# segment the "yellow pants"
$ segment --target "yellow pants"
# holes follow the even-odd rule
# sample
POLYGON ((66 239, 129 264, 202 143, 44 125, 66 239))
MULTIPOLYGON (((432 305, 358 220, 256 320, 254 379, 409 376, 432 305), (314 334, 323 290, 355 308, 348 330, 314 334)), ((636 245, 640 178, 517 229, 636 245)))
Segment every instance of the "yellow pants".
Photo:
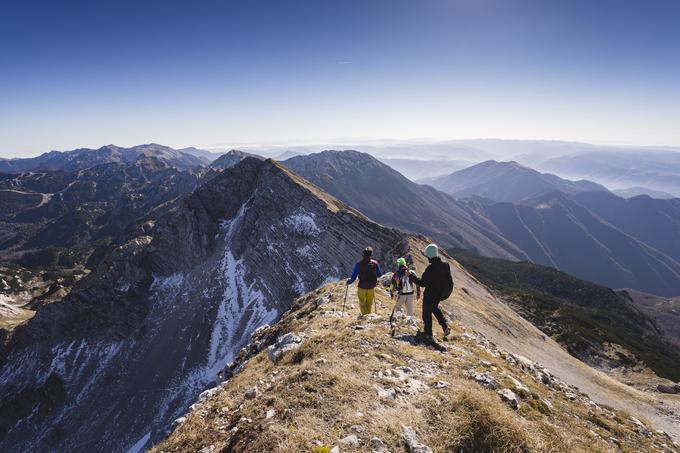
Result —
POLYGON ((362 315, 370 314, 371 313, 375 295, 374 289, 368 289, 358 288, 357 293, 359 301, 359 305, 360 311, 362 315))

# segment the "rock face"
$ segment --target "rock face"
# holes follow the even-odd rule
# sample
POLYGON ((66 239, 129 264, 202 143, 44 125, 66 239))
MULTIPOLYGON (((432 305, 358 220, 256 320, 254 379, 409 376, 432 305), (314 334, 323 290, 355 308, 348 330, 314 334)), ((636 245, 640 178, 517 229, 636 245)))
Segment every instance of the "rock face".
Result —
POLYGON ((403 253, 404 235, 375 224, 273 162, 248 158, 205 183, 152 225, 138 227, 131 236, 112 247, 94 271, 78 283, 69 296, 40 310, 30 322, 18 328, 0 348, 0 440, 5 450, 120 451, 139 449, 162 436, 173 420, 182 415, 203 390, 215 384, 220 373, 259 326, 275 321, 290 305, 293 299, 325 282, 347 276, 364 246, 371 244, 378 260, 391 260, 403 253))

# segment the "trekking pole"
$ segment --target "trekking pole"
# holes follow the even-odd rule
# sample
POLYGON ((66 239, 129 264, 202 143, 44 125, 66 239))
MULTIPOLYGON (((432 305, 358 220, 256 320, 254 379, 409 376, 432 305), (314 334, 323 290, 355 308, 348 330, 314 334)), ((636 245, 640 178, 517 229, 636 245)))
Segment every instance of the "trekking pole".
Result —
POLYGON ((391 337, 394 337, 396 332, 396 324, 395 320, 396 302, 391 313, 389 320, 390 327, 391 332, 390 333, 391 337))
POLYGON ((345 306, 347 298, 349 285, 346 285, 346 290, 344 298, 343 305, 342 309, 341 318, 345 316, 344 315, 345 306))

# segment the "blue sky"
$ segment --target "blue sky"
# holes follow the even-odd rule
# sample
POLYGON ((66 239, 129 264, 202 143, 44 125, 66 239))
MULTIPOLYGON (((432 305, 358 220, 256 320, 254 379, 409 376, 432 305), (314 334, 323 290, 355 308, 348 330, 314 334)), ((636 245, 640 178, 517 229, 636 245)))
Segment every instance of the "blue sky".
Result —
POLYGON ((128 1, 49 2, 4 0, 0 5, 0 156, 28 155, 50 150, 115 143, 121 145, 155 142, 176 146, 222 147, 243 144, 303 144, 339 141, 476 138, 481 137, 578 140, 598 143, 680 145, 680 2, 672 0, 624 1, 491 0, 279 1, 216 2, 128 1))

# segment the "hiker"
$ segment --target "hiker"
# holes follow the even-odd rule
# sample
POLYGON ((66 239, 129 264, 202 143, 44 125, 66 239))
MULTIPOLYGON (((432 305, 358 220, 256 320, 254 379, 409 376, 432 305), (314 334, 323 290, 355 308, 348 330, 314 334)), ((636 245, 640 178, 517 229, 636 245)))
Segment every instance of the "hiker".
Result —
POLYGON ((417 277, 414 271, 409 268, 405 259, 402 257, 397 260, 397 269, 393 274, 390 287, 390 294, 392 298, 397 297, 390 321, 392 325, 394 316, 397 312, 402 311, 402 308, 405 304, 407 316, 407 322, 412 323, 413 321, 414 304, 416 299, 420 301, 420 287, 414 283, 413 277, 417 277))
POLYGON ((357 278, 359 279, 357 292, 359 303, 360 311, 363 316, 371 313, 375 296, 374 289, 378 282, 378 278, 382 275, 379 264, 376 260, 372 259, 373 249, 369 246, 364 249, 362 261, 356 262, 351 278, 347 280, 347 285, 351 285, 357 278))
POLYGON ((429 244, 423 252, 423 255, 428 258, 429 264, 420 278, 414 275, 410 278, 417 284, 425 288, 423 298, 423 310, 424 332, 418 332, 418 337, 423 340, 434 341, 432 330, 432 315, 434 315, 444 331, 444 339, 447 340, 450 334, 450 330, 445 317, 439 307, 439 303, 443 300, 449 297, 453 289, 453 282, 450 267, 448 263, 444 261, 438 256, 439 252, 437 245, 429 244))

